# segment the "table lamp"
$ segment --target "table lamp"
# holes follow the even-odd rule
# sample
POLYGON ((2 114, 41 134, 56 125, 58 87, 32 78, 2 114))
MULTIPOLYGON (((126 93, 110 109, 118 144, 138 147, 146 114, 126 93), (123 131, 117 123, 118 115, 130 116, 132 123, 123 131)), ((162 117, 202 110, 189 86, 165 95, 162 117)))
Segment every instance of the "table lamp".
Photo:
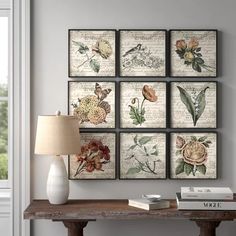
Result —
POLYGON ((74 116, 69 116, 61 115, 59 110, 56 115, 46 116, 38 116, 37 130, 36 135, 35 150, 35 154, 46 155, 53 155, 53 160, 51 164, 48 176, 47 183, 47 193, 48 199, 51 204, 63 204, 67 202, 69 194, 69 182, 68 178, 65 164, 61 155, 80 154, 80 143, 79 124, 78 119, 74 116))

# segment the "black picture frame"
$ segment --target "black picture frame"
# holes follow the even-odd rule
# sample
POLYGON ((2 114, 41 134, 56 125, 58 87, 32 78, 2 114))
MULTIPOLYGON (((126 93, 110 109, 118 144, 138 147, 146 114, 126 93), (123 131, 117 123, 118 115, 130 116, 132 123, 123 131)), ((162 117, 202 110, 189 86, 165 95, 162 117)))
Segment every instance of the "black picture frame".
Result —
POLYGON ((117 93, 118 95, 117 88, 117 83, 116 81, 106 80, 107 81, 101 80, 69 80, 67 84, 67 114, 70 115, 70 84, 73 83, 95 83, 93 84, 100 83, 113 83, 114 85, 115 90, 114 93, 114 127, 81 127, 80 130, 111 130, 116 128, 117 126, 117 93))
POLYGON ((84 77, 93 78, 115 78, 117 75, 117 59, 118 55, 117 50, 117 40, 118 36, 117 31, 116 29, 69 29, 68 32, 68 77, 71 78, 86 78, 84 77), (114 75, 71 75, 71 69, 70 71, 71 65, 70 49, 71 47, 71 32, 74 31, 84 31, 86 32, 93 31, 97 32, 96 31, 100 32, 101 31, 109 31, 114 32, 114 42, 115 40, 114 51, 115 55, 114 60, 114 75))
POLYGON ((69 154, 68 159, 68 178, 69 180, 78 181, 102 180, 113 180, 117 179, 118 175, 117 173, 118 155, 118 136, 117 132, 108 130, 110 131, 103 130, 105 131, 97 130, 89 130, 85 129, 87 130, 81 130, 80 133, 83 134, 83 133, 86 134, 114 134, 115 136, 115 145, 114 143, 115 151, 115 155, 114 160, 115 158, 114 164, 115 162, 115 167, 114 169, 115 173, 114 178, 72 178, 70 177, 71 169, 70 159, 71 157, 69 154))
POLYGON ((118 174, 119 180, 165 180, 168 178, 169 174, 168 172, 169 168, 169 160, 167 157, 169 154, 168 150, 169 142, 168 132, 163 131, 159 131, 153 130, 152 131, 148 130, 142 131, 144 130, 137 130, 127 131, 123 130, 118 132, 119 138, 118 156, 119 156, 117 168, 118 168, 118 174), (121 175, 121 144, 120 142, 121 138, 121 134, 133 134, 131 133, 142 134, 164 134, 165 136, 165 177, 163 178, 122 178, 121 175))
POLYGON ((123 81, 119 81, 119 101, 118 107, 120 116, 118 122, 119 122, 118 127, 123 130, 131 129, 135 129, 142 130, 142 129, 149 130, 157 129, 164 130, 168 128, 169 119, 168 108, 168 82, 161 80, 163 81, 155 80, 146 80, 148 81, 142 80, 138 80, 133 81, 133 80, 126 81, 122 80, 123 81), (121 92, 121 84, 124 83, 160 83, 164 83, 165 85, 166 90, 165 109, 166 116, 165 117, 165 127, 122 127, 121 125, 122 121, 121 108, 121 97, 122 99, 121 92))
POLYGON ((217 78, 219 73, 218 58, 218 30, 216 29, 170 29, 168 33, 169 35, 168 40, 169 38, 169 44, 168 42, 169 48, 169 67, 168 71, 169 73, 169 77, 174 78, 217 78), (172 52, 171 47, 172 49, 171 40, 171 36, 173 32, 179 32, 181 31, 186 31, 195 32, 193 31, 199 32, 201 31, 206 32, 210 31, 215 32, 216 36, 216 56, 215 60, 216 66, 215 71, 215 75, 203 75, 199 74, 199 76, 197 75, 187 75, 183 74, 177 75, 173 75, 172 71, 172 67, 171 64, 172 64, 171 60, 172 56, 172 52))
POLYGON ((118 53, 119 57, 117 61, 118 71, 119 77, 124 78, 165 78, 167 75, 168 67, 167 63, 168 64, 167 56, 168 56, 167 50, 168 46, 168 37, 167 30, 165 29, 119 29, 118 32, 118 36, 119 44, 118 53), (140 32, 142 31, 146 32, 151 31, 164 32, 165 34, 165 44, 164 48, 165 52, 165 56, 164 60, 165 66, 165 71, 164 75, 137 75, 139 76, 133 75, 122 75, 121 70, 121 33, 123 31, 129 31, 127 32, 134 31, 140 32))
POLYGON ((218 146, 219 140, 219 133, 216 131, 202 131, 198 130, 194 131, 186 131, 180 130, 182 131, 172 131, 168 133, 168 145, 169 151, 168 149, 169 157, 169 162, 168 160, 169 165, 169 169, 168 174, 169 172, 168 178, 171 180, 178 180, 176 181, 183 180, 181 181, 186 180, 217 180, 218 178, 219 173, 218 164, 219 144, 218 146), (172 176, 171 169, 172 171, 171 158, 172 158, 171 154, 172 140, 171 138, 172 134, 206 134, 204 133, 215 134, 216 136, 216 160, 215 158, 216 164, 215 176, 216 175, 214 178, 173 178, 172 176))
POLYGON ((172 81, 168 82, 169 84, 169 90, 168 88, 169 96, 169 112, 168 110, 169 116, 169 127, 172 129, 203 129, 201 130, 217 129, 218 127, 218 109, 219 111, 218 104, 218 98, 219 82, 217 81, 207 80, 192 80, 188 81, 184 80, 175 80, 177 81, 172 81), (216 105, 215 109, 216 113, 215 122, 216 120, 215 125, 216 123, 215 127, 203 127, 199 126, 195 127, 194 126, 190 127, 174 127, 172 124, 172 116, 173 112, 172 107, 172 96, 173 92, 172 91, 172 87, 171 85, 175 83, 210 83, 214 83, 216 86, 216 105))

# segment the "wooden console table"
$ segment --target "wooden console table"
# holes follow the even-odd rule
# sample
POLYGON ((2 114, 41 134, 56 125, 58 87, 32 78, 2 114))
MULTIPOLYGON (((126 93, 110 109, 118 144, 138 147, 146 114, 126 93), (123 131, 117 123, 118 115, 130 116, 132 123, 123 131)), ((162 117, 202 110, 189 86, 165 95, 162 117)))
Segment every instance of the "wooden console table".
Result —
POLYGON ((68 230, 68 236, 83 236, 83 230, 89 221, 104 220, 104 219, 117 220, 153 219, 174 219, 191 220, 196 222, 200 229, 200 236, 214 236, 217 227, 221 221, 230 221, 236 219, 236 211, 177 211, 175 200, 171 200, 171 207, 168 209, 156 210, 148 211, 128 206, 128 200, 69 200, 67 204, 63 205, 52 205, 46 200, 33 200, 24 212, 24 219, 46 219, 54 221, 61 221, 68 230))

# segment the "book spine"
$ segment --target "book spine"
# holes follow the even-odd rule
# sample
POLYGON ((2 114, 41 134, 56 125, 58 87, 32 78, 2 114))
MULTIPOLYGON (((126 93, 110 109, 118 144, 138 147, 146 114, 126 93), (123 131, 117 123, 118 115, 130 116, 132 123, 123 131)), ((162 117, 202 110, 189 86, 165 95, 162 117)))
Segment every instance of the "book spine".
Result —
POLYGON ((233 200, 233 194, 225 194, 221 193, 223 194, 217 193, 219 194, 199 193, 181 193, 181 198, 184 199, 203 199, 220 200, 233 200))
POLYGON ((192 201, 190 202, 178 201, 178 209, 181 210, 236 210, 236 202, 230 202, 212 201, 214 202, 208 201, 194 202, 192 201))

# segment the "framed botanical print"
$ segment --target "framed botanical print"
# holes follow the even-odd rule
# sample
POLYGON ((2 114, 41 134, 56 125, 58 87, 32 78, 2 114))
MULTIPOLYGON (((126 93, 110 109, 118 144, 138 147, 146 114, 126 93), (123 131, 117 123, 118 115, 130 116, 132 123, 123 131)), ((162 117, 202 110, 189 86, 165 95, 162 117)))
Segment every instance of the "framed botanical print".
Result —
POLYGON ((213 132, 204 132, 206 133, 198 132, 186 132, 182 133, 171 133, 170 142, 170 178, 175 179, 217 179, 217 133, 213 132))
POLYGON ((120 82, 120 127, 123 128, 166 128, 166 82, 120 82))
POLYGON ((78 116, 80 124, 80 128, 115 128, 115 82, 92 82, 72 81, 68 81, 68 114, 78 116))
POLYGON ((192 82, 181 82, 171 82, 171 128, 217 128, 217 82, 207 81, 209 82, 190 81, 192 82))
POLYGON ((116 30, 91 30, 69 29, 69 65, 69 77, 116 77, 116 30))
POLYGON ((69 179, 73 180, 90 179, 116 179, 116 134, 111 132, 101 133, 103 132, 81 132, 80 137, 81 135, 81 153, 77 155, 73 155, 69 156, 69 179))
POLYGON ((166 30, 119 30, 120 46, 120 53, 119 62, 120 66, 119 71, 119 75, 122 77, 166 77, 166 30))
POLYGON ((159 132, 134 132, 130 133, 120 132, 120 164, 119 169, 120 175, 120 179, 166 179, 166 134, 159 132))
POLYGON ((217 40, 218 30, 170 30, 170 77, 218 77, 217 59, 218 60, 217 44, 217 40))

